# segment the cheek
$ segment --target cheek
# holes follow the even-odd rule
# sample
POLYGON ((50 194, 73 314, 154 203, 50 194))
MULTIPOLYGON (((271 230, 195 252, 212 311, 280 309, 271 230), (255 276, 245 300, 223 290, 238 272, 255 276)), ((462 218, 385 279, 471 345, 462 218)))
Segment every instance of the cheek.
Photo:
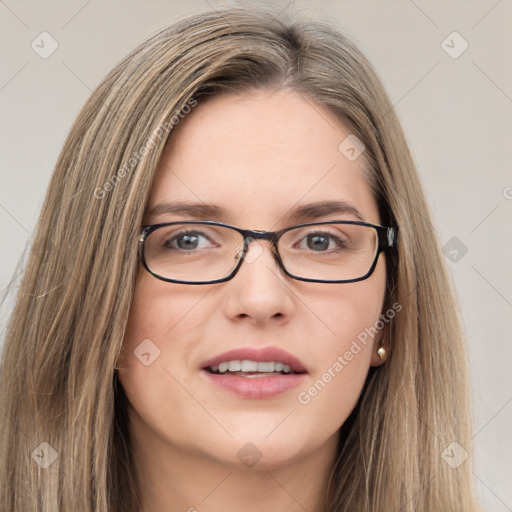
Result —
POLYGON ((201 301, 208 292, 205 286, 204 293, 198 294, 197 290, 185 285, 170 284, 156 279, 144 270, 141 270, 138 277, 123 343, 123 352, 133 365, 132 355, 142 341, 149 338, 163 351, 172 343, 173 350, 179 350, 183 332, 193 332, 200 324, 201 301))
POLYGON ((324 348, 323 353, 319 355, 315 370, 308 381, 297 394, 297 402, 308 410, 313 416, 317 413, 326 415, 327 423, 332 423, 332 428, 338 428, 350 413, 357 402, 370 366, 371 349, 370 345, 362 343, 348 336, 335 345, 324 348))
MULTIPOLYGON (((312 304, 312 308, 320 322, 318 324, 320 337, 315 341, 315 352, 313 360, 321 354, 322 363, 326 364, 326 358, 332 358, 349 350, 358 355, 362 354, 369 358, 369 351, 363 350, 372 346, 374 337, 378 338, 378 334, 373 330, 381 315, 384 302, 385 280, 383 269, 377 266, 376 272, 368 279, 360 282, 336 285, 317 294, 318 300, 312 304), (354 343, 362 348, 353 347, 354 343)), ((351 358, 350 353, 346 357, 351 358)))
POLYGON ((380 337, 380 332, 375 330, 383 306, 385 286, 385 265, 378 266, 370 279, 341 288, 333 287, 323 294, 321 301, 317 302, 314 309, 319 312, 319 332, 323 335, 315 337, 314 345, 309 352, 309 357, 312 362, 311 378, 298 394, 297 399, 299 403, 313 414, 321 414, 329 411, 328 416, 333 425, 344 421, 357 402, 368 372, 375 342, 380 337))
POLYGON ((139 274, 130 312, 120 357, 117 366, 121 368, 119 372, 119 377, 130 402, 139 413, 154 398, 155 390, 165 384, 164 363, 168 355, 164 341, 173 335, 173 327, 177 320, 184 315, 184 301, 170 301, 168 295, 168 290, 161 286, 159 282, 146 272, 139 274), (167 300, 163 301, 162 294, 167 291, 167 300))
POLYGON ((156 431, 164 425, 171 431, 179 431, 177 409, 193 414, 187 389, 192 389, 195 375, 190 372, 190 352, 198 337, 195 333, 201 331, 202 321, 209 313, 202 308, 208 289, 198 295, 196 288, 174 285, 171 293, 168 283, 158 281, 145 270, 139 274, 130 312, 122 349, 118 362, 120 381, 130 403, 141 419, 151 424, 156 431))

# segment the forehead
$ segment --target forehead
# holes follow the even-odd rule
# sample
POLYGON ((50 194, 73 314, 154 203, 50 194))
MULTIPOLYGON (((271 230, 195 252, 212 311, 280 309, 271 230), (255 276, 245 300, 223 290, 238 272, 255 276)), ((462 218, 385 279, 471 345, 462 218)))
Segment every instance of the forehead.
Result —
POLYGON ((161 157, 147 207, 147 213, 163 202, 190 202, 219 205, 226 215, 225 222, 235 222, 265 228, 294 207, 320 201, 344 201, 358 209, 367 222, 379 222, 377 206, 364 177, 364 153, 358 158, 351 160, 338 148, 352 133, 330 111, 297 93, 286 89, 277 92, 257 91, 245 96, 220 95, 200 104, 177 125, 161 157))

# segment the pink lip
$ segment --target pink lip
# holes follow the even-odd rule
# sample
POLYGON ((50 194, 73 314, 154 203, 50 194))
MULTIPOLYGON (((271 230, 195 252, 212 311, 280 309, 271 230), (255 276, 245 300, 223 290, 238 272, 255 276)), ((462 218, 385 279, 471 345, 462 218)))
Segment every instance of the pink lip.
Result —
POLYGON ((223 389, 237 394, 247 398, 260 399, 267 399, 278 395, 298 385, 306 377, 307 371, 302 361, 285 351, 276 347, 266 347, 259 349, 248 347, 231 350, 201 363, 201 373, 207 380, 223 389), (214 374, 205 369, 215 366, 224 361, 239 360, 245 359, 259 362, 264 361, 279 361, 290 366, 297 373, 272 376, 247 377, 230 374, 214 374))
POLYGON ((200 374, 209 381, 223 389, 246 398, 257 399, 269 399, 282 393, 300 384, 305 379, 307 374, 303 373, 265 377, 256 377, 252 378, 234 375, 229 375, 213 374, 203 369, 200 374))
MULTIPOLYGON (((290 366, 292 370, 298 373, 307 373, 305 366, 299 359, 287 352, 279 348, 270 346, 259 349, 248 347, 235 349, 221 354, 200 364, 202 369, 217 365, 222 362, 236 360, 250 360, 259 362, 266 361, 279 361, 290 366)), ((279 377, 270 377, 274 379, 279 377)))

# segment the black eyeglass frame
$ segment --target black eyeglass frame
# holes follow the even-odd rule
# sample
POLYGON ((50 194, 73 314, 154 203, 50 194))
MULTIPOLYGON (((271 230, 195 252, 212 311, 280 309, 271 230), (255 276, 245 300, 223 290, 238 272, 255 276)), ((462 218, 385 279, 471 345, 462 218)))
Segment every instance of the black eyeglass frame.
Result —
POLYGON ((326 221, 302 224, 289 227, 273 232, 243 229, 231 225, 218 222, 205 220, 206 221, 178 221, 148 225, 143 227, 138 239, 141 244, 142 265, 151 275, 160 280, 174 283, 196 285, 221 283, 232 279, 239 270, 245 258, 251 240, 267 240, 271 242, 273 255, 279 266, 284 273, 295 280, 320 283, 350 283, 365 280, 373 274, 380 254, 397 247, 397 241, 398 227, 387 227, 361 221, 351 221, 347 220, 339 221, 326 221), (310 226, 318 226, 327 224, 343 224, 358 225, 370 227, 377 231, 378 241, 377 250, 371 267, 364 276, 348 280, 319 280, 297 276, 287 271, 281 259, 277 246, 279 240, 283 234, 293 229, 310 226), (244 240, 243 251, 236 266, 229 275, 221 279, 209 281, 186 281, 168 278, 159 275, 152 271, 147 264, 145 258, 144 243, 147 237, 154 231, 162 227, 173 225, 182 225, 185 224, 203 224, 224 227, 231 229, 242 235, 244 240))

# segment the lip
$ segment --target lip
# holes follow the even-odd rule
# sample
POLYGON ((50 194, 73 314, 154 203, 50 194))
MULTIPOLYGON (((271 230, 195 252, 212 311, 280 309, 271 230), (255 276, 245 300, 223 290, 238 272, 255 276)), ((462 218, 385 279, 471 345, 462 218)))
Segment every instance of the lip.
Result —
POLYGON ((307 373, 300 373, 267 377, 256 377, 252 378, 232 375, 213 374, 204 369, 199 373, 209 382, 229 392, 234 393, 242 397, 252 399, 269 399, 285 392, 299 385, 306 377, 307 373))
MULTIPOLYGON (((280 348, 269 346, 263 348, 243 347, 227 351, 201 363, 201 369, 205 370, 207 368, 219 364, 224 361, 241 360, 250 360, 258 362, 267 361, 279 361, 290 366, 292 370, 298 373, 307 373, 305 365, 296 357, 280 348)), ((271 377, 273 379, 280 377, 271 377)))
POLYGON ((279 348, 270 346, 258 349, 251 347, 243 347, 228 351, 203 362, 201 366, 201 375, 208 381, 224 390, 246 398, 255 399, 268 399, 281 394, 300 384, 306 378, 307 372, 305 365, 297 357, 279 348), (271 376, 246 377, 230 374, 214 374, 209 372, 207 368, 218 364, 224 361, 239 360, 245 359, 259 362, 264 361, 279 361, 290 366, 293 371, 298 373, 271 376))

